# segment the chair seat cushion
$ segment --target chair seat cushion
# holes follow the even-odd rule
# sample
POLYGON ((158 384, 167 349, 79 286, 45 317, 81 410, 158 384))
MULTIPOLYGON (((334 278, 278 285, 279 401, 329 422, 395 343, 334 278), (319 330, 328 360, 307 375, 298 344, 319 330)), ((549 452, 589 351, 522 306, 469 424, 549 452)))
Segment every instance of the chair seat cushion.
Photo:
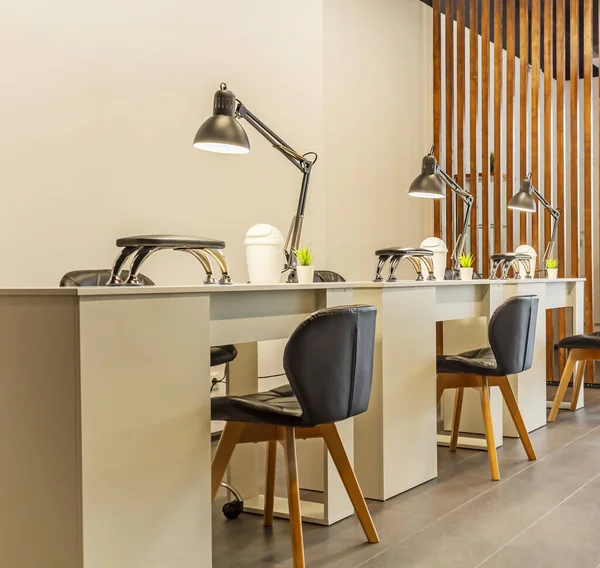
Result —
POLYGON ((191 236, 157 234, 155 235, 143 235, 124 237, 120 238, 116 241, 116 245, 120 247, 134 246, 135 247, 153 247, 171 249, 179 248, 200 249, 221 249, 225 248, 225 242, 218 240, 207 238, 191 236))
POLYGON ((306 426, 303 422, 303 413, 297 398, 292 394, 291 387, 287 385, 269 391, 241 396, 232 396, 216 397, 211 400, 211 420, 247 422, 285 426, 306 426))
POLYGON ((226 364, 232 362, 236 358, 237 354, 237 348, 233 345, 224 345, 222 346, 214 346, 210 348, 210 367, 226 364))
POLYGON ((456 355, 447 355, 437 356, 436 364, 438 373, 452 373, 469 374, 487 376, 493 376, 498 375, 497 363, 491 348, 488 347, 469 351, 456 355))
POLYGON ((576 335, 564 338, 558 342, 558 346, 561 348, 600 349, 600 332, 584 334, 576 335))

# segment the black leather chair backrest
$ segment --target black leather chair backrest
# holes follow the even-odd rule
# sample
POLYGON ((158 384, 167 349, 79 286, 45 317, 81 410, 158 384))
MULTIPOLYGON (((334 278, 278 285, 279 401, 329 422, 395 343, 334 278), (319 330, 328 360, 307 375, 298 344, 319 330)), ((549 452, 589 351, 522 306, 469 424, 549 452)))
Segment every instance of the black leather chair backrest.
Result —
MULTIPOLYGON (((90 270, 77 270, 69 272, 63 276, 60 282, 60 287, 98 286, 105 286, 107 283, 111 274, 111 270, 104 269, 90 270)), ((138 277, 144 285, 152 285, 155 283, 145 276, 140 274, 138 277)), ((121 277, 124 281, 128 276, 128 272, 124 270, 121 274, 121 277)))
POLYGON ((313 282, 346 282, 345 278, 344 278, 339 274, 333 271, 325 270, 316 270, 314 273, 313 282))
POLYGON ((345 306, 321 310, 306 319, 294 332, 288 342, 284 352, 284 368, 291 386, 301 406, 305 424, 312 426, 340 421, 365 412, 368 407, 371 390, 373 365, 376 311, 375 306, 345 306))
POLYGON ((494 354, 500 372, 507 375, 519 373, 529 369, 532 364, 539 300, 537 296, 518 296, 509 299, 497 309, 490 320, 488 333, 490 346, 494 354))

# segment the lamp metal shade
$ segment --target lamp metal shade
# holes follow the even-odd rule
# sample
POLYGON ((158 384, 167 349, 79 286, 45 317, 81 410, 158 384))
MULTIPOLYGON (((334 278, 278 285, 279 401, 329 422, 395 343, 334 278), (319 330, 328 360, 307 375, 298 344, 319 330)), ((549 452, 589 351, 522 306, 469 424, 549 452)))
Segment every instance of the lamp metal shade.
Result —
POLYGON ((532 213, 536 211, 536 203, 531 191, 531 182, 529 178, 525 178, 522 182, 519 190, 510 200, 508 204, 508 208, 521 211, 532 213))
POLYGON ((410 196, 425 198, 441 199, 445 197, 445 184, 442 178, 436 173, 437 167, 437 162, 433 156, 429 155, 423 158, 422 165, 422 171, 411 184, 408 192, 410 196))
POLYGON ((200 127, 195 136, 193 145, 199 149, 213 152, 235 154, 244 154, 250 152, 250 144, 246 132, 235 117, 237 103, 234 93, 228 90, 226 84, 222 83, 220 90, 214 94, 213 116, 209 117, 200 127))

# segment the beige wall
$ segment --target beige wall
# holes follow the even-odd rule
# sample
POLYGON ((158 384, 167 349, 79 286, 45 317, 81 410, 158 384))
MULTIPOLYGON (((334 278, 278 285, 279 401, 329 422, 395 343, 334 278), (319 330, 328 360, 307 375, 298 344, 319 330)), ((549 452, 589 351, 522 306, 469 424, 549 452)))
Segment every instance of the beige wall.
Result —
MULTIPOLYGON (((375 249, 389 245, 414 246, 433 233, 432 203, 407 196, 408 186, 420 171, 422 157, 429 151, 433 137, 432 114, 432 54, 431 9, 417 0, 325 0, 324 5, 324 25, 325 143, 326 155, 325 182, 328 200, 327 233, 330 266, 353 280, 372 279, 376 264, 375 249)), ((413 278, 412 270, 403 265, 398 274, 413 278)))
MULTIPOLYGON (((246 279, 243 233, 254 223, 269 222, 286 231, 297 200, 300 174, 248 127, 253 152, 245 156, 215 155, 194 150, 191 143, 197 127, 210 114, 213 94, 222 80, 252 109, 299 151, 315 150, 321 155, 311 184, 304 235, 318 253, 318 266, 336 269, 350 278, 371 278, 376 245, 417 243, 431 232, 426 203, 407 199, 406 188, 431 140, 429 9, 416 0, 302 0, 302 10, 294 0, 232 0, 226 4, 204 0, 83 2, 74 0, 34 1, 6 4, 0 20, 0 48, 4 54, 0 86, 0 176, 3 199, 0 211, 0 285, 53 285, 67 269, 109 266, 115 255, 114 239, 122 235, 149 232, 191 233, 225 239, 234 279, 246 279)), ((147 270, 160 283, 197 282, 202 273, 190 258, 164 254, 149 260, 147 270)))

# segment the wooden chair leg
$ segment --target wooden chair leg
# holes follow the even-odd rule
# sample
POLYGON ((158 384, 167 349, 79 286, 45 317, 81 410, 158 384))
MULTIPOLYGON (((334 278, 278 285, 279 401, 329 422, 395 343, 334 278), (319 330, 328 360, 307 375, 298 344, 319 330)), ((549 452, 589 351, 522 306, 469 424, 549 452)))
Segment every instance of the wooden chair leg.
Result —
POLYGON ((265 493, 264 518, 264 527, 271 527, 273 523, 274 500, 275 482, 276 467, 277 447, 277 440, 272 440, 267 442, 266 470, 265 493))
POLYGON ((577 408, 577 403, 581 389, 582 385, 584 372, 586 367, 586 362, 582 360, 579 362, 575 376, 573 384, 573 390, 571 400, 570 410, 574 412, 577 408))
POLYGON ((293 561, 294 568, 305 568, 305 563, 300 502, 296 446, 294 427, 286 427, 284 444, 287 482, 290 526, 292 543, 293 561))
POLYGON ((461 415, 464 393, 464 388, 460 387, 456 389, 454 405, 454 410, 450 443, 450 451, 455 452, 457 448, 461 415))
POLYGON ((537 460, 536 455, 517 403, 508 378, 501 380, 498 384, 508 409, 514 422, 527 455, 530 460, 537 460))
POLYGON ((486 378, 482 377, 482 386, 480 391, 480 395, 484 426, 490 467, 492 480, 496 481, 500 479, 496 447, 495 443, 493 427, 490 404, 489 391, 489 386, 486 378))
POLYGON ((569 354, 554 400, 553 405, 548 417, 548 422, 553 422, 556 418, 565 394, 567 388, 576 363, 576 354, 573 349, 569 354))
POLYGON ((223 479, 231 457, 244 429, 244 424, 239 422, 227 422, 224 428, 218 445, 212 461, 211 471, 212 493, 212 501, 216 497, 220 484, 223 479))
POLYGON ((437 394, 436 392, 437 398, 437 405, 441 404, 440 403, 445 389, 444 388, 440 383, 438 379, 436 388, 437 390, 437 394))
POLYGON ((379 538, 361 490, 339 434, 336 424, 328 424, 320 427, 321 431, 329 452, 345 487, 369 543, 379 543, 379 538))

